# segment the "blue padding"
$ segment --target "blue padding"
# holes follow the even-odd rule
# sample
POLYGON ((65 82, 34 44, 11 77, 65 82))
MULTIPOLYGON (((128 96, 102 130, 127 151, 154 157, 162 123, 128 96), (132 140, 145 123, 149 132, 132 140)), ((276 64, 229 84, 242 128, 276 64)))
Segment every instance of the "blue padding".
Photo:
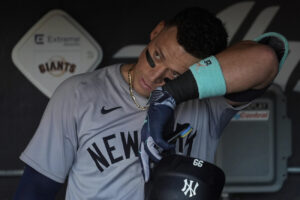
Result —
POLYGON ((26 166, 24 170, 23 176, 21 178, 16 192, 14 198, 14 200, 42 200, 40 199, 47 200, 54 200, 57 193, 62 185, 63 184, 54 181, 36 171, 32 168, 28 166, 26 166))
POLYGON ((196 63, 190 67, 190 69, 197 83, 198 90, 199 94, 199 98, 201 99, 209 97, 218 96, 224 95, 226 92, 226 83, 220 66, 218 61, 215 56, 211 56, 207 58, 202 60, 198 63, 196 63))

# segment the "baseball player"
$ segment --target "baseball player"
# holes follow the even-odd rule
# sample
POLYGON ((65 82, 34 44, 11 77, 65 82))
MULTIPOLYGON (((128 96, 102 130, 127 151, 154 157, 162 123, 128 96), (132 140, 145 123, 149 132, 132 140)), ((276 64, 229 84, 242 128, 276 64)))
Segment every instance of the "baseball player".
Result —
POLYGON ((276 49, 266 41, 267 45, 252 41, 242 41, 226 49, 227 34, 220 20, 204 9, 195 7, 185 9, 170 20, 160 22, 150 34, 150 42, 140 55, 135 64, 117 64, 84 74, 71 77, 58 87, 48 104, 36 133, 20 157, 26 166, 14 199, 53 199, 64 182, 68 181, 66 199, 78 200, 87 199, 122 199, 139 200, 144 199, 144 183, 150 179, 149 158, 160 160, 160 154, 153 146, 158 146, 163 149, 170 149, 174 146, 163 141, 163 132, 172 135, 187 124, 193 129, 184 139, 179 139, 176 144, 176 151, 185 155, 213 162, 214 155, 222 130, 236 111, 244 107, 247 103, 264 91, 276 76, 279 64, 284 57, 282 54, 277 54, 276 49), (202 68, 210 69, 206 75, 201 72, 202 68), (198 77, 211 77, 203 81, 198 77))

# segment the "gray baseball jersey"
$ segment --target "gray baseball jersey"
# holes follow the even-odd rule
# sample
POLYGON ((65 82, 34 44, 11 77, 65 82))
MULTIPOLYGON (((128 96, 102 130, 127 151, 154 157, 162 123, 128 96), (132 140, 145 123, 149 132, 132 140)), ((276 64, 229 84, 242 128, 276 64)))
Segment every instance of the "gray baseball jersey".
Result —
MULTIPOLYGON (((129 93, 128 86, 120 72, 120 65, 113 65, 88 73, 72 77, 61 84, 56 90, 48 104, 36 133, 23 153, 20 158, 27 164, 42 174, 62 184, 68 176, 68 182, 66 199, 79 200, 85 199, 140 200, 144 199, 144 183, 138 158, 138 149, 140 142, 140 131, 147 112, 139 110, 133 102, 129 93)), ((176 108, 175 119, 175 128, 181 124, 188 123, 193 127, 193 132, 184 139, 177 139, 177 152, 208 161, 213 162, 215 153, 222 129, 239 108, 235 109, 228 105, 223 97, 218 97, 202 100, 192 100, 181 104, 176 108)), ((146 104, 147 99, 135 94, 140 105, 146 104)))

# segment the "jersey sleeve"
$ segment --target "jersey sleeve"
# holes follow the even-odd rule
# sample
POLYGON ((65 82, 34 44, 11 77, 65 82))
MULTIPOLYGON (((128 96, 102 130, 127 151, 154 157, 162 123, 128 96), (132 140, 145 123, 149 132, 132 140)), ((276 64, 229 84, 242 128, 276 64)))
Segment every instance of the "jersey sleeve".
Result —
POLYGON ((35 170, 57 182, 62 183, 64 182, 66 177, 73 162, 75 155, 77 146, 76 121, 76 113, 78 98, 76 90, 76 78, 72 78, 65 81, 57 88, 50 100, 45 110, 38 128, 30 142, 19 158, 35 170))
POLYGON ((220 137, 223 130, 230 121, 233 116, 239 111, 248 106, 250 103, 235 107, 229 104, 223 96, 219 96, 221 97, 217 97, 206 99, 208 105, 209 113, 209 127, 211 131, 209 132, 217 134, 214 136, 216 137, 220 137))

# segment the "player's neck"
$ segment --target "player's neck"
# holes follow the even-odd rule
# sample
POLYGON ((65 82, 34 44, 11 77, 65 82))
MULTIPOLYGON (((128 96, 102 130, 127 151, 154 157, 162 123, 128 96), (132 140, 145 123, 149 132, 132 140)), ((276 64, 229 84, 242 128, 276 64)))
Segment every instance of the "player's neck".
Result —
POLYGON ((122 65, 120 71, 121 69, 121 74, 123 78, 127 83, 128 84, 129 84, 128 73, 128 71, 135 65, 133 64, 124 64, 122 65))

